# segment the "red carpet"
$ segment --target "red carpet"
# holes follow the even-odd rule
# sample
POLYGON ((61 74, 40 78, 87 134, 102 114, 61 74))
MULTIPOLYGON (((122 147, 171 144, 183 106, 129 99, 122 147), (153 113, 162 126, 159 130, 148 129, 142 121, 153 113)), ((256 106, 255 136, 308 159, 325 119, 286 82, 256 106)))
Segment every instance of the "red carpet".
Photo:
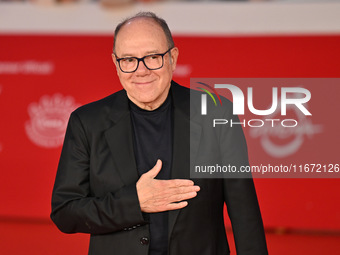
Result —
MULTIPOLYGON (((88 235, 80 234, 67 235, 60 232, 51 222, 37 221, 26 221, 4 220, 0 220, 0 254, 4 255, 83 255, 87 254, 88 241, 89 239, 88 235)), ((318 255, 323 254, 332 255, 336 255, 340 254, 340 235, 287 234, 283 234, 267 233, 267 238, 269 253, 271 255, 318 255)), ((230 244, 232 241, 231 234, 228 233, 230 244)), ((236 254, 233 246, 232 248, 232 254, 236 254)))

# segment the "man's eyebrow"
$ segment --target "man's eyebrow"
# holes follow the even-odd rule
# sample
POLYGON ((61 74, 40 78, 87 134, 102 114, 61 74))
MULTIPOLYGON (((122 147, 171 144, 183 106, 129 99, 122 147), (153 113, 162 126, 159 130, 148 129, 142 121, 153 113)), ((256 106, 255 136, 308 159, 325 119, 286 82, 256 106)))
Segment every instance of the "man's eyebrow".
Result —
MULTIPOLYGON (((145 52, 143 56, 142 57, 149 55, 156 54, 160 54, 160 51, 158 50, 151 50, 153 51, 149 51, 145 52)), ((135 57, 136 57, 135 55, 127 53, 124 53, 126 54, 122 54, 122 55, 118 57, 120 58, 135 57)))
POLYGON ((129 57, 133 57, 133 55, 131 54, 124 54, 120 55, 117 55, 118 58, 124 58, 129 57))
POLYGON ((155 50, 151 51, 147 51, 146 54, 146 55, 155 54, 159 54, 160 53, 159 50, 155 50))

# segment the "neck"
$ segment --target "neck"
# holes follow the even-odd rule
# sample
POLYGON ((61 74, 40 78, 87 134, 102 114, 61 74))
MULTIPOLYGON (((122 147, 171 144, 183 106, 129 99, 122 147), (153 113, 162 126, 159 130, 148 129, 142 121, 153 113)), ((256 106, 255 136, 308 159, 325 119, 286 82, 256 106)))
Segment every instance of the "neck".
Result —
POLYGON ((128 95, 128 98, 136 105, 140 108, 144 110, 152 111, 158 108, 164 103, 168 96, 170 87, 166 92, 167 93, 163 93, 160 97, 155 100, 151 102, 140 102, 132 98, 128 95))

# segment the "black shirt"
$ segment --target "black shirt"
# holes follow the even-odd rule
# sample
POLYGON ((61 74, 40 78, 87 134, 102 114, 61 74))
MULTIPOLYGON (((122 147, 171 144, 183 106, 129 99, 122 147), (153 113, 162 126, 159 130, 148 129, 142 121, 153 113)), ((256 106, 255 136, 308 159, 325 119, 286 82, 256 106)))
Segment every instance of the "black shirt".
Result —
MULTIPOLYGON (((170 93, 165 102, 158 108, 152 111, 143 110, 130 101, 131 116, 134 135, 134 151, 138 173, 141 175, 154 167, 158 159, 162 159, 162 169, 155 179, 170 179, 172 156, 172 108, 171 97, 170 93)), ((168 241, 168 212, 160 212, 158 213, 153 213, 145 214, 150 224, 150 242, 149 255, 167 255, 168 241)))

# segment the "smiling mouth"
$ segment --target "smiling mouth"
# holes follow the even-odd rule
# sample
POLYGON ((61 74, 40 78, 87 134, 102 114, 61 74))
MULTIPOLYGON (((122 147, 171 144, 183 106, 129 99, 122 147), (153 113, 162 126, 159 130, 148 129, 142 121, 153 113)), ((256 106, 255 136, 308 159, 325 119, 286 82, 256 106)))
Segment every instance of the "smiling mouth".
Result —
POLYGON ((151 81, 147 81, 149 82, 135 82, 136 85, 147 85, 153 82, 151 81))

